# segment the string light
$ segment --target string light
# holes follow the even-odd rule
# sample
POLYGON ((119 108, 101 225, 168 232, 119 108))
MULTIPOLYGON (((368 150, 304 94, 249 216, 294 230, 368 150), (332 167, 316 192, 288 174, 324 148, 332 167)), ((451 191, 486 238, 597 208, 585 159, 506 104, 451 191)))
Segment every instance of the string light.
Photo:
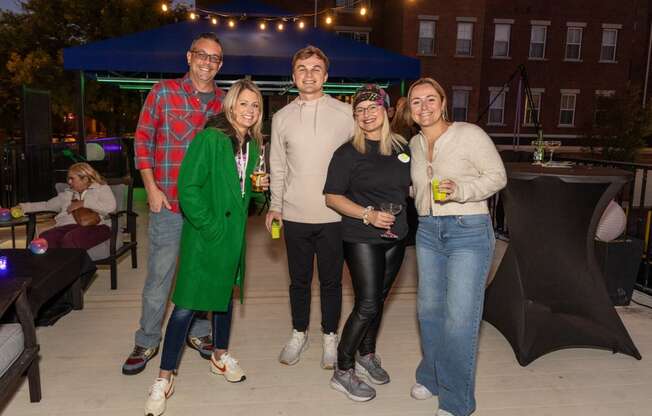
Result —
POLYGON ((265 22, 261 22, 259 25, 259 28, 262 30, 266 30, 266 24, 265 22))
POLYGON ((213 17, 212 19, 211 17, 211 22, 213 25, 217 25, 218 21, 217 18, 213 17))
POLYGON ((164 12, 167 12, 168 11, 168 7, 166 3, 163 3, 161 6, 161 10, 164 12))
POLYGON ((305 23, 304 22, 300 20, 298 24, 299 29, 304 29, 305 25, 305 23))
POLYGON ((197 18, 197 14, 196 14, 193 12, 191 12, 190 15, 190 19, 192 20, 196 20, 197 18))
POLYGON ((332 18, 331 16, 327 16, 325 21, 327 25, 333 24, 332 23, 332 18))
POLYGON ((360 10, 360 15, 365 16, 367 13, 367 11, 366 7, 362 6, 360 10))
POLYGON ((233 19, 229 19, 228 24, 228 25, 230 28, 234 28, 235 26, 235 21, 233 19))
POLYGON ((282 31, 284 30, 284 24, 281 22, 279 22, 277 26, 277 30, 282 31))

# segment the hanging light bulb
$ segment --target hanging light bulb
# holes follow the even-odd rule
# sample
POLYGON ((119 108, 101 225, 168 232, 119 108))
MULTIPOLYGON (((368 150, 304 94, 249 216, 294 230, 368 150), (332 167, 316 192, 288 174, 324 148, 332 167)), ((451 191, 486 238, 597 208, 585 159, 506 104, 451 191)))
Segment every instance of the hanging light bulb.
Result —
POLYGON ((303 29, 305 28, 305 24, 304 22, 300 20, 298 24, 299 29, 303 29))
POLYGON ((282 31, 284 30, 284 26, 283 22, 279 22, 277 25, 277 29, 278 31, 282 31))
POLYGON ((259 26, 260 30, 266 30, 266 24, 264 21, 260 23, 259 26))
POLYGON ((367 13, 367 8, 363 6, 362 6, 360 10, 360 15, 365 16, 367 13))
POLYGON ((211 23, 214 25, 217 25, 218 21, 216 17, 212 17, 211 19, 211 23))
POLYGON ((327 25, 333 24, 332 23, 332 18, 331 16, 327 16, 325 21, 327 25))
POLYGON ((235 21, 233 19, 229 19, 228 24, 228 25, 230 28, 234 28, 235 26, 235 21))
POLYGON ((164 3, 161 5, 161 9, 163 12, 167 12, 169 10, 167 5, 168 4, 164 3))
POLYGON ((197 18, 197 14, 193 12, 191 12, 190 15, 190 19, 192 20, 196 20, 197 18))

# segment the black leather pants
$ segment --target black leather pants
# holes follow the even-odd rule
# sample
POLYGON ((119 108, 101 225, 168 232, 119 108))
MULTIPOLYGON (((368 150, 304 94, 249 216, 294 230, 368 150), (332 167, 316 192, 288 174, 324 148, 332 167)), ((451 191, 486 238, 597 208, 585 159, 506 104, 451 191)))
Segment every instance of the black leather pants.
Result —
POLYGON ((338 347, 338 368, 344 370, 353 368, 355 352, 359 350, 360 356, 375 352, 377 333, 381 322, 384 302, 398 273, 404 257, 405 247, 404 240, 395 243, 381 244, 352 243, 344 242, 344 257, 350 272, 355 296, 354 307, 343 329, 338 347))

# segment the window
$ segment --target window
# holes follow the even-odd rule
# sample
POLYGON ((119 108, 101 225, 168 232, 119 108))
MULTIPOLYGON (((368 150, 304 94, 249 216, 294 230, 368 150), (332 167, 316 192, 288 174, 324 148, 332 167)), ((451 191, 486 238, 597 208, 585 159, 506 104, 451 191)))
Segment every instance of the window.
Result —
POLYGON ((574 122, 576 102, 576 93, 562 93, 561 98, 560 111, 559 126, 573 126, 574 122))
POLYGON ((523 124, 529 126, 535 125, 535 115, 536 117, 536 121, 541 121, 540 116, 542 92, 538 91, 532 91, 532 104, 531 104, 528 96, 526 94, 525 100, 524 119, 523 124))
POLYGON ((605 62, 616 62, 616 50, 618 30, 616 29, 603 29, 602 34, 602 41, 601 46, 600 61, 605 62))
POLYGON ((418 51, 416 52, 420 55, 434 55, 435 51, 435 36, 436 22, 431 20, 421 20, 419 24, 418 51))
POLYGON ((510 50, 510 40, 511 24, 495 24, 495 34, 493 48, 493 57, 508 57, 510 50))
POLYGON ((547 27, 545 26, 533 25, 531 28, 531 35, 529 51, 529 58, 541 59, 545 59, 545 51, 547 32, 547 27))
POLYGON ((489 99, 490 105, 488 115, 488 125, 502 125, 504 122, 505 94, 505 90, 496 89, 498 90, 490 90, 490 95, 489 99))
POLYGON ((467 22, 457 22, 457 27, 456 55, 463 56, 472 56, 472 49, 473 27, 473 23, 467 22))
POLYGON ((583 27, 568 27, 567 31, 565 59, 571 61, 577 61, 581 60, 581 49, 582 43, 583 27))
POLYGON ((360 32, 354 31, 337 31, 337 34, 345 38, 357 41, 368 44, 369 42, 369 32, 364 31, 360 32))
POLYGON ((358 2, 355 0, 336 0, 336 7, 341 7, 348 8, 350 9, 355 7, 355 4, 358 2))
POLYGON ((453 87, 452 113, 453 121, 467 121, 468 116, 468 112, 470 89, 468 88, 457 88, 453 87))
POLYGON ((594 126, 600 127, 604 125, 607 120, 609 110, 613 105, 615 91, 611 90, 597 90, 595 96, 594 119, 594 126))

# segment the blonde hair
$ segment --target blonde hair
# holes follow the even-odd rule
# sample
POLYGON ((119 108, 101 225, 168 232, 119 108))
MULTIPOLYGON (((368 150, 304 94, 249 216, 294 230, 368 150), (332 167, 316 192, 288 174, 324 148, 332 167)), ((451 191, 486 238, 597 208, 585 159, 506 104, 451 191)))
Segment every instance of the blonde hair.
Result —
MULTIPOLYGON (((401 133, 406 127, 408 128, 412 126, 413 122, 410 116, 409 107, 408 102, 406 97, 400 97, 397 101, 395 109, 395 114, 390 124, 391 129, 395 132, 401 133)), ((406 137, 406 139, 410 140, 410 137, 406 137)))
POLYGON ((436 81, 432 78, 428 77, 423 77, 414 82, 410 87, 407 96, 408 100, 408 104, 406 108, 406 113, 410 115, 409 118, 410 122, 414 121, 411 115, 410 107, 409 103, 411 102, 412 94, 414 88, 420 85, 430 85, 440 96, 442 103, 442 116, 444 121, 449 121, 447 110, 448 101, 446 93, 443 87, 436 81))
POLYGON ((68 170, 69 175, 76 174, 80 179, 88 178, 90 183, 106 184, 104 178, 91 166, 85 162, 79 162, 81 163, 76 163, 70 166, 68 170))
POLYGON ((240 79, 232 85, 222 101, 222 105, 223 111, 228 122, 233 126, 234 124, 233 109, 235 108, 237 99, 244 90, 248 90, 256 94, 260 110, 258 119, 253 126, 249 128, 249 135, 261 146, 263 142, 262 128, 263 108, 263 100, 262 95, 258 87, 253 81, 246 79, 240 79))
MULTIPOLYGON (((401 136, 392 132, 385 107, 382 107, 382 111, 383 122, 381 128, 381 137, 379 145, 379 154, 386 156, 390 156, 393 150, 400 153, 408 142, 401 136)), ((354 135, 352 141, 352 145, 358 152, 362 154, 366 153, 366 145, 364 132, 356 121, 354 128, 354 135)))

